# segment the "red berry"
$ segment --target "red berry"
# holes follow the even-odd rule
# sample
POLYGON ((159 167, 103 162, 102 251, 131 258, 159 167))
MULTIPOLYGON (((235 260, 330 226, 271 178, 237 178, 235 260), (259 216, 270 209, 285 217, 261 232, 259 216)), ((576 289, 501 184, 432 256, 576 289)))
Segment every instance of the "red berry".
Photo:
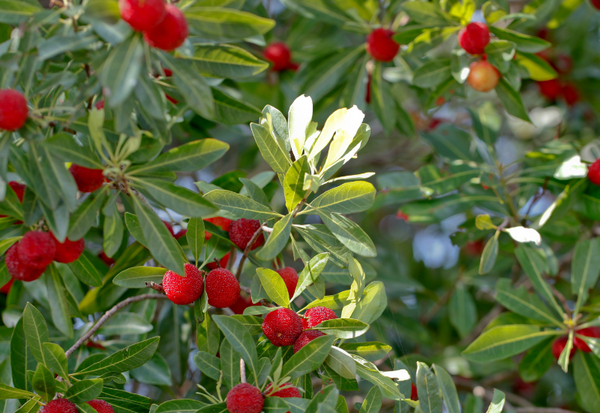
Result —
MULTIPOLYGON (((229 227, 229 235, 232 242, 242 250, 246 250, 245 249, 255 233, 261 226, 260 221, 256 220, 251 220, 242 218, 231 223, 229 227)), ((264 236, 262 231, 250 249, 253 250, 261 246, 264 242, 264 236)))
POLYGON ((5 285, 0 288, 0 293, 7 294, 9 294, 11 288, 13 284, 15 279, 13 278, 11 278, 5 285))
POLYGON ((208 303, 212 306, 218 308, 226 308, 235 304, 240 296, 240 291, 241 291, 239 283, 235 276, 229 271, 223 268, 219 268, 211 271, 206 278, 206 291, 208 298, 208 303))
POLYGON ((400 49, 400 45, 394 41, 392 37, 394 34, 393 30, 379 28, 372 31, 367 37, 367 41, 366 48, 368 52, 375 60, 385 62, 392 61, 400 49))
POLYGON ((111 265, 115 263, 115 260, 110 257, 107 256, 103 250, 98 256, 106 265, 110 267, 111 265))
POLYGON ((471 241, 467 242, 465 246, 465 250, 468 255, 475 256, 480 256, 483 252, 483 250, 485 246, 485 244, 483 240, 477 240, 475 241, 471 241))
POLYGON ((185 305, 190 304, 197 300, 202 294, 204 286, 203 278, 199 270, 194 266, 188 263, 184 263, 186 277, 183 277, 172 271, 167 271, 164 276, 162 285, 168 298, 177 305, 185 305))
POLYGON ((166 13, 163 20, 159 24, 144 32, 144 37, 147 43, 152 47, 167 51, 174 50, 183 44, 188 35, 188 25, 184 15, 178 8, 171 4, 167 4, 165 9, 166 13))
POLYGON ((171 70, 167 68, 163 68, 163 71, 165 75, 165 77, 171 77, 173 73, 172 70, 171 70))
POLYGON ((481 92, 488 92, 496 87, 500 78, 500 73, 495 67, 485 60, 474 62, 470 64, 470 72, 466 82, 474 89, 481 92))
POLYGON ((564 84, 561 89, 561 93, 564 99, 569 106, 572 106, 577 103, 580 99, 579 91, 577 89, 574 85, 570 84, 564 84))
POLYGON ((543 96, 549 100, 554 100, 560 95, 561 91, 561 87, 558 79, 551 79, 544 81, 539 81, 537 82, 540 92, 543 96))
POLYGON ((211 262, 207 263, 207 267, 211 270, 213 270, 219 268, 226 268, 228 264, 230 256, 230 255, 229 251, 228 253, 224 255, 221 259, 218 264, 215 262, 211 262))
MULTIPOLYGON (((561 354, 565 347, 567 343, 568 339, 565 335, 555 340, 552 345, 552 353, 555 359, 559 360, 561 354)), ((575 354, 576 349, 574 346, 571 350, 570 355, 570 359, 572 359, 575 354)))
POLYGON ((289 68, 291 63, 291 52, 289 48, 286 44, 281 42, 277 42, 269 45, 264 49, 263 56, 269 61, 273 64, 272 70, 277 72, 285 70, 289 68))
MULTIPOLYGON (((587 327, 589 328, 584 328, 576 331, 576 334, 583 335, 581 336, 596 338, 600 338, 600 327, 587 327)), ((592 350, 584 340, 579 338, 575 336, 574 339, 574 346, 584 352, 591 352, 592 350)))
MULTIPOLYGON (((203 220, 212 223, 227 232, 229 231, 229 227, 230 225, 233 221, 229 219, 220 217, 215 217, 211 218, 208 218, 203 220)), ((211 239, 210 238, 212 234, 209 232, 205 232, 205 240, 211 239)))
POLYGON ((35 268, 28 265, 20 259, 18 251, 18 243, 10 247, 6 254, 5 261, 9 274, 15 279, 27 282, 33 281, 39 278, 44 272, 46 268, 35 268))
POLYGON ((320 331, 314 330, 308 330, 301 333, 301 334, 295 342, 293 348, 294 354, 296 353, 303 347, 311 341, 317 338, 326 335, 320 331))
POLYGON ((490 33, 486 24, 479 22, 474 22, 461 29, 458 35, 458 41, 461 47, 468 53, 474 55, 483 54, 485 48, 490 41, 490 33))
POLYGON ((290 300, 293 296, 298 282, 298 275, 295 269, 290 267, 285 267, 276 271, 282 278, 284 281, 288 291, 290 300))
POLYGON ((99 413, 114 413, 114 409, 113 408, 110 404, 103 400, 96 399, 94 400, 88 401, 87 403, 99 413))
POLYGON ((48 233, 40 231, 30 231, 22 238, 18 244, 19 259, 31 267, 42 269, 48 266, 53 261, 56 250, 55 243, 52 236, 48 233))
POLYGON ((318 306, 309 309, 304 313, 303 323, 304 329, 312 328, 324 321, 338 318, 334 311, 326 307, 318 306))
POLYGON ((41 413, 78 413, 77 407, 71 402, 64 398, 61 398, 50 401, 38 412, 41 413))
POLYGON ((95 108, 99 110, 104 109, 105 105, 105 101, 103 100, 101 100, 97 102, 96 101, 95 108))
POLYGON ((73 177, 80 192, 89 193, 93 192, 100 188, 105 181, 102 169, 91 169, 81 166, 74 164, 73 163, 69 169, 73 177))
POLYGON ((164 225, 166 226, 168 230, 171 235, 171 236, 175 237, 175 234, 173 228, 171 224, 165 221, 163 221, 164 225))
POLYGON ((76 241, 71 241, 67 237, 63 243, 61 243, 56 239, 52 233, 50 234, 55 244, 56 250, 54 257, 54 261, 62 263, 70 263, 75 261, 79 258, 83 251, 85 246, 85 242, 83 238, 76 241))
POLYGON ((262 328, 263 332, 273 345, 280 347, 294 344, 302 332, 302 318, 293 311, 286 308, 279 308, 279 309, 272 311, 266 315, 263 321, 262 328))
POLYGON ((588 171, 587 177, 592 183, 596 185, 600 185, 600 158, 593 163, 593 164, 589 166, 588 171))
POLYGON ((290 383, 286 383, 278 387, 278 390, 271 393, 271 390, 273 386, 271 382, 265 389, 265 393, 267 397, 295 398, 301 398, 300 391, 290 383))
POLYGON ((122 18, 136 31, 144 31, 152 29, 164 19, 166 13, 165 2, 164 0, 119 0, 119 7, 122 18))
POLYGON ((23 127, 27 119, 28 113, 27 101, 22 93, 13 89, 2 89, 0 92, 0 130, 14 131, 23 127))
POLYGON ((7 184, 10 186, 17 196, 20 202, 22 203, 26 186, 26 185, 19 183, 15 181, 11 181, 7 184))
POLYGON ((230 413, 259 413, 263 410, 264 402, 264 397, 259 389, 247 383, 242 383, 233 387, 227 394, 226 401, 227 408, 230 413))
POLYGON ((240 296, 236 302, 236 303, 229 307, 231 311, 235 314, 243 314, 244 310, 249 307, 259 305, 257 304, 253 304, 251 300, 252 299, 245 298, 241 296, 240 296))
POLYGON ((415 383, 411 383, 411 392, 410 399, 414 401, 417 401, 418 399, 418 392, 417 387, 413 384, 415 383))
POLYGON ((600 0, 590 0, 591 5, 595 8, 599 10, 600 10, 600 0))

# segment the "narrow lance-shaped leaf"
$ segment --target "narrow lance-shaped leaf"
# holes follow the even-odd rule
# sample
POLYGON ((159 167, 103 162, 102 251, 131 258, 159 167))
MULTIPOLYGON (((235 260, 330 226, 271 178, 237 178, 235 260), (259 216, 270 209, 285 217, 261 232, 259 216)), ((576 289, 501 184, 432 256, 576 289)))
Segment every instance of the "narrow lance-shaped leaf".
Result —
POLYGON ((270 299, 277 304, 283 307, 289 307, 290 304, 289 295, 286 285, 282 277, 276 272, 267 268, 258 268, 256 271, 262 285, 270 299))
POLYGON ((273 230, 262 249, 256 254, 256 258, 260 260, 267 261, 274 259, 286 246, 290 236, 293 218, 292 214, 290 213, 280 220, 273 226, 273 230))
POLYGON ((587 299, 589 289, 593 288, 596 284, 600 273, 600 245, 597 238, 587 240, 578 242, 575 249, 572 261, 571 278, 572 292, 578 296, 574 311, 575 315, 579 313, 580 308, 587 299))

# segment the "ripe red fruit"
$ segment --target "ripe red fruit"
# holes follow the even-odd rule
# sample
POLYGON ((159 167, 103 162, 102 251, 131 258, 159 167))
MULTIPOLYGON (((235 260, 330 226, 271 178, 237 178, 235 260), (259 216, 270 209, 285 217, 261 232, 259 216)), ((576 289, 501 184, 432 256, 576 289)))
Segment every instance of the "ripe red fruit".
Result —
POLYGON ((10 186, 17 196, 20 202, 22 203, 26 186, 26 185, 19 183, 15 181, 11 181, 7 184, 10 186))
POLYGON ((290 300, 293 296, 298 282, 298 275, 295 269, 290 267, 285 267, 276 271, 282 278, 287 288, 290 300))
POLYGON ((144 31, 152 29, 164 19, 166 13, 165 2, 164 0, 119 0, 119 7, 122 18, 136 31, 144 31))
MULTIPOLYGON (((229 219, 221 217, 215 217, 211 218, 208 218, 203 220, 209 222, 219 227, 225 231, 227 232, 229 231, 229 227, 230 225, 233 221, 229 219)), ((209 232, 205 232, 205 240, 208 240, 213 235, 209 232)))
POLYGON ((590 0, 591 5, 595 8, 599 10, 600 10, 600 0, 590 0))
POLYGON ((500 73, 495 67, 485 60, 474 62, 470 64, 470 72, 466 82, 474 89, 481 92, 488 92, 496 87, 500 78, 500 73))
POLYGON ((95 108, 99 110, 104 109, 105 105, 105 101, 103 100, 101 100, 97 102, 96 101, 95 108))
POLYGON ((485 247, 485 244, 483 240, 476 240, 474 241, 470 241, 466 243, 465 247, 465 251, 468 255, 472 256, 476 256, 478 257, 482 254, 485 247))
POLYGON ((28 265, 20 259, 18 249, 18 243, 10 247, 6 254, 5 261, 9 274, 15 279, 27 282, 33 281, 39 278, 44 272, 46 268, 35 268, 28 265))
POLYGON ((485 48, 490 41, 490 33, 486 24, 479 22, 475 22, 469 24, 460 30, 458 37, 458 41, 461 47, 468 53, 474 55, 483 54, 485 48))
POLYGON ((204 286, 203 278, 199 270, 194 266, 188 263, 184 263, 186 277, 183 277, 172 271, 167 271, 164 276, 162 285, 168 298, 177 305, 185 305, 190 304, 197 300, 202 294, 204 286))
POLYGON ((93 192, 100 188, 105 181, 102 169, 92 169, 81 166, 74 164, 73 163, 69 169, 73 177, 80 192, 89 193, 93 192))
POLYGON ((311 341, 321 336, 324 336, 325 334, 319 331, 315 330, 308 330, 303 332, 298 338, 294 344, 293 350, 294 354, 296 353, 303 347, 311 341))
MULTIPOLYGON (((255 233, 261 226, 260 221, 256 220, 251 220, 242 218, 231 223, 229 227, 229 235, 232 242, 242 250, 246 250, 245 249, 255 233)), ((261 246, 264 242, 264 236, 261 232, 260 234, 250 249, 253 250, 261 246)))
POLYGON ((239 283, 235 276, 229 271, 223 268, 219 268, 211 271, 206 278, 206 291, 208 298, 208 303, 212 306, 218 308, 226 308, 235 304, 240 296, 240 291, 241 291, 239 283))
MULTIPOLYGON (((555 359, 558 360, 567 343, 568 339, 565 335, 555 340, 552 345, 552 353, 555 359)), ((571 349, 570 356, 570 360, 574 357, 576 350, 575 346, 571 349)))
POLYGON ((334 311, 326 307, 319 306, 308 309, 305 313, 303 320, 303 325, 304 329, 312 328, 324 321, 338 318, 334 311))
POLYGON ((63 398, 53 400, 49 401, 38 413, 78 413, 77 407, 71 402, 63 398))
POLYGON ((243 314, 244 310, 249 307, 259 305, 257 304, 253 304, 251 300, 251 299, 240 296, 236 302, 236 303, 229 307, 231 311, 235 314, 243 314))
POLYGON ((294 344, 302 332, 302 318, 293 311, 286 308, 279 308, 279 309, 272 311, 265 316, 262 325, 263 332, 273 345, 280 347, 294 344))
POLYGON ((600 158, 593 163, 593 164, 589 166, 588 171, 587 177, 592 183, 596 185, 600 185, 600 158))
POLYGON ((63 243, 61 243, 56 239, 52 233, 50 234, 55 244, 56 250, 54 257, 54 261, 62 263, 70 263, 75 261, 79 258, 83 251, 85 246, 85 242, 83 238, 76 241, 71 241, 67 237, 63 243))
POLYGON ((570 106, 572 106, 577 103, 580 99, 579 91, 578 90, 574 85, 570 84, 566 84, 561 87, 561 93, 566 103, 570 106))
POLYGON ((13 278, 11 278, 5 285, 0 288, 0 293, 7 294, 9 294, 11 288, 13 284, 15 279, 13 278))
POLYGON ((2 89, 0 92, 0 130, 14 131, 23 127, 27 119, 28 113, 27 101, 22 93, 13 89, 2 89))
POLYGON ((271 382, 265 389, 265 395, 268 397, 294 398, 300 398, 301 396, 300 391, 290 383, 285 383, 277 388, 279 389, 271 393, 273 386, 271 382))
POLYGON ((52 236, 46 232, 40 231, 30 231, 22 238, 18 244, 19 259, 30 267, 39 268, 41 269, 47 267, 53 260, 56 251, 56 247, 52 236))
POLYGON ((367 41, 366 48, 368 52, 375 60, 385 62, 392 61, 400 49, 400 45, 395 41, 393 39, 394 31, 387 29, 379 28, 372 31, 367 37, 367 41))
POLYGON ((96 399, 94 400, 88 401, 87 403, 99 413, 114 413, 114 409, 113 408, 110 404, 103 400, 96 399))
POLYGON ((259 413, 262 411, 264 404, 264 397, 259 389, 247 383, 242 383, 233 387, 227 394, 226 401, 227 408, 230 413, 259 413))
POLYGON ((219 268, 226 268, 228 264, 230 256, 230 255, 229 251, 228 253, 224 255, 221 259, 218 264, 215 262, 211 262, 207 263, 207 267, 211 270, 213 270, 219 268))
MULTIPOLYGON (((589 328, 584 328, 576 331, 576 334, 583 335, 581 336, 596 338, 600 338, 600 327, 587 327, 589 328)), ((584 340, 579 338, 576 335, 574 338, 574 346, 580 350, 584 352, 591 352, 592 350, 584 340)))
POLYGON ((110 257, 107 256, 103 250, 98 256, 106 265, 110 267, 111 265, 115 263, 115 260, 110 257))
POLYGON ((417 401, 418 399, 418 390, 414 383, 411 383, 411 392, 410 399, 414 401, 417 401))
POLYGON ((159 24, 144 32, 144 38, 149 45, 162 50, 169 51, 176 49, 183 44, 188 35, 188 25, 184 15, 178 8, 168 3, 165 8, 166 13, 163 20, 159 24))
POLYGON ((273 65, 271 70, 279 72, 289 68, 291 63, 291 52, 289 48, 285 43, 281 42, 277 42, 269 45, 265 48, 263 54, 264 58, 271 62, 273 65))
POLYGON ((544 81, 539 81, 537 82, 540 92, 543 96, 549 100, 554 100, 560 95, 561 91, 561 87, 558 79, 551 79, 544 81))

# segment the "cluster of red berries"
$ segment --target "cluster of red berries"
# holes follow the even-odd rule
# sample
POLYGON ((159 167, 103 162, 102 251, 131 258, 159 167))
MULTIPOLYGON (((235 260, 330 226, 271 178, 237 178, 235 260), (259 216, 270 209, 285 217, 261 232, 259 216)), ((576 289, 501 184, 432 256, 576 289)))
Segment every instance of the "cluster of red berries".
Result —
MULTIPOLYGON (((569 56, 562 54, 557 54, 553 48, 549 48, 541 52, 537 53, 537 56, 543 59, 554 68, 560 77, 552 79, 537 82, 540 94, 550 101, 554 101, 561 98, 571 107, 580 100, 580 95, 578 89, 571 83, 563 78, 573 69, 573 62, 569 56)), ((543 29, 537 32, 538 37, 551 42, 551 32, 547 29, 543 29)))
POLYGON ((5 260, 9 274, 15 279, 27 282, 33 281, 39 278, 44 272, 47 266, 54 261, 62 263, 70 263, 76 261, 82 253, 86 244, 83 239, 73 241, 66 239, 62 244, 55 238, 53 234, 41 231, 31 231, 26 233, 22 239, 10 247, 6 254, 5 260))
POLYGON ((482 92, 488 92, 496 87, 500 78, 500 72, 486 60, 485 49, 490 41, 490 33, 486 24, 478 22, 474 22, 469 24, 461 29, 458 35, 458 41, 460 46, 468 53, 472 55, 483 55, 481 60, 471 63, 469 75, 466 82, 475 90, 482 92))
MULTIPOLYGON (((568 336, 562 336, 554 341, 552 345, 552 353, 556 360, 558 360, 566 345, 568 341, 568 336)), ((570 359, 573 358, 577 349, 587 353, 592 352, 592 350, 583 339, 581 339, 575 336, 573 340, 573 347, 569 355, 570 359)), ((600 327, 590 327, 577 330, 575 332, 580 335, 587 337, 596 338, 600 338, 600 327)))
POLYGON ((300 391, 290 383, 286 383, 274 389, 272 383, 266 387, 264 394, 258 388, 247 383, 242 383, 233 387, 228 393, 226 399, 227 410, 231 413, 259 413, 263 410, 265 397, 296 398, 301 398, 300 391))
POLYGON ((119 0, 119 7, 121 16, 134 30, 143 32, 145 41, 152 47, 166 51, 170 51, 175 49, 182 45, 188 35, 188 25, 184 15, 177 7, 171 4, 167 4, 164 0, 119 0))
MULTIPOLYGON (((68 400, 63 398, 59 398, 51 401, 46 404, 40 411, 40 413, 78 413, 78 410, 75 404, 68 400)), ((96 399, 87 402, 91 407, 99 413, 114 413, 114 409, 110 404, 103 400, 96 399)))
POLYGON ((0 92, 0 130, 13 131, 17 130, 23 127, 27 119, 28 113, 27 101, 24 95, 19 91, 12 89, 2 89, 0 92))
POLYGON ((459 45, 468 53, 472 55, 480 55, 485 53, 485 47, 490 43, 490 33, 486 24, 478 22, 474 22, 467 25, 459 31, 458 38, 459 45))
POLYGON ((269 45, 264 49, 263 53, 263 57, 272 63, 272 70, 278 72, 289 70, 296 71, 299 67, 297 63, 294 63, 291 59, 292 54, 290 49, 285 43, 281 42, 277 42, 269 45))

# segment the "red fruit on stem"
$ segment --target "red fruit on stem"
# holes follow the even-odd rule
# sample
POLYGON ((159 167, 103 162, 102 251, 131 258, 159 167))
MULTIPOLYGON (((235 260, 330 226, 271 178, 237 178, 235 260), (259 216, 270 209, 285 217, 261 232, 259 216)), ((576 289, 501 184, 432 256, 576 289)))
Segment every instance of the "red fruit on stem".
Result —
POLYGON ((338 318, 334 311, 326 307, 319 306, 308 309, 305 313, 303 320, 303 325, 304 329, 312 328, 324 321, 338 318))
POLYGON ((271 62, 273 65, 271 70, 279 72, 290 68, 291 62, 291 52, 289 48, 285 43, 281 42, 277 42, 269 45, 265 48, 263 54, 264 58, 271 62))
POLYGON ((294 354, 296 353, 303 347, 311 341, 321 336, 324 336, 325 334, 319 331, 315 330, 308 330, 303 332, 302 332, 294 344, 293 350, 294 354))
POLYGON ((17 196, 20 202, 22 203, 26 186, 26 185, 19 183, 15 181, 11 181, 7 184, 10 186, 17 196))
POLYGON ((587 177, 592 183, 596 185, 600 185, 600 158, 593 163, 593 164, 589 166, 588 170, 587 177))
POLYGON ((302 332, 302 318, 293 311, 286 308, 279 308, 279 309, 272 311, 265 316, 262 325, 263 332, 273 345, 280 347, 294 344, 302 332))
POLYGON ((458 41, 461 47, 468 53, 474 55, 483 54, 486 47, 490 41, 490 33, 486 24, 478 22, 474 22, 469 24, 460 30, 458 37, 458 41))
POLYGON ((264 397, 259 389, 247 383, 242 383, 233 387, 227 394, 226 401, 227 408, 230 413, 259 413, 263 410, 264 402, 264 397))
POLYGON ((301 396, 300 391, 290 383, 285 383, 279 387, 276 391, 272 392, 273 384, 271 383, 265 388, 265 395, 268 397, 294 398, 300 398, 301 396))
POLYGON ((149 45, 162 50, 169 51, 176 49, 183 44, 188 35, 188 25, 184 15, 175 5, 167 4, 165 8, 166 13, 163 20, 151 29, 144 32, 144 38, 149 45))
POLYGON ((115 263, 115 260, 110 257, 107 256, 103 250, 98 256, 106 265, 110 267, 111 265, 115 263))
MULTIPOLYGON (((231 223, 229 227, 229 235, 232 242, 242 250, 245 250, 252 237, 261 227, 260 221, 247 219, 242 218, 231 223)), ((253 250, 264 244, 264 237, 262 231, 250 249, 253 250)))
POLYGON ((210 271, 206 278, 206 291, 208 298, 208 303, 212 306, 218 308, 226 308, 235 304, 239 298, 241 289, 238 281, 234 275, 229 271, 223 268, 220 268, 210 271))
POLYGON ((543 96, 549 100, 555 100, 560 95, 561 91, 561 87, 558 79, 549 79, 551 80, 541 81, 537 82, 540 92, 543 96))
POLYGON ((74 164, 73 163, 69 169, 73 177, 80 192, 89 193, 93 192, 100 188, 105 181, 102 169, 92 169, 81 166, 74 164))
POLYGON ((250 299, 240 296, 236 302, 236 303, 229 307, 231 311, 235 314, 243 314, 244 310, 249 307, 254 305, 250 299))
POLYGON ((0 130, 14 131, 23 127, 27 119, 28 113, 27 101, 24 95, 19 91, 12 89, 2 89, 0 92, 0 130))
POLYGON ((213 270, 219 268, 226 268, 228 264, 230 256, 230 255, 229 251, 228 253, 224 255, 221 259, 218 264, 215 262, 211 262, 207 263, 207 267, 211 270, 213 270))
POLYGON ((73 403, 68 400, 63 398, 53 400, 49 401, 38 413, 78 413, 77 407, 73 403))
POLYGON ((500 78, 500 73, 495 67, 485 60, 475 62, 471 63, 469 75, 466 82, 474 89, 481 92, 488 92, 496 87, 500 78))
POLYGON ((366 47, 368 52, 375 60, 385 62, 392 61, 400 49, 400 45, 395 41, 393 39, 394 31, 387 29, 379 28, 372 31, 367 37, 367 43, 366 47))
POLYGON ((87 404, 91 406, 93 408, 99 413, 114 413, 114 409, 113 408, 110 404, 103 400, 96 399, 94 400, 88 401, 87 404))
POLYGON ((197 300, 202 294, 204 287, 204 283, 203 278, 199 270, 194 266, 188 263, 185 263, 185 278, 172 271, 167 271, 164 276, 162 285, 167 296, 173 303, 180 305, 185 305, 190 304, 197 300))
MULTIPOLYGON (((577 330, 576 329, 575 333, 586 337, 596 338, 600 338, 600 327, 590 327, 577 330)), ((592 350, 584 340, 576 336, 574 338, 574 346, 578 349, 584 352, 591 352, 592 350)))
POLYGON ((413 384, 415 383, 411 383, 411 392, 410 399, 414 401, 417 401, 418 399, 418 392, 417 387, 413 384))
POLYGON ((166 14, 165 0, 119 0, 119 7, 122 18, 136 31, 144 31, 152 29, 162 21, 166 14))
POLYGON ((287 288, 290 300, 293 296, 298 282, 298 275, 295 269, 290 267, 285 267, 276 271, 282 278, 287 288))
POLYGON ((599 10, 600 10, 600 0, 590 0, 591 5, 595 8, 599 10))
POLYGON ((61 243, 56 239, 52 233, 50 234, 55 244, 56 250, 54 257, 54 261, 62 263, 70 263, 76 261, 81 255, 85 247, 85 242, 83 238, 76 241, 71 241, 67 237, 63 243, 61 243))
POLYGON ((11 278, 5 285, 0 288, 0 293, 7 294, 9 294, 11 288, 15 280, 14 278, 11 278))
POLYGON ((56 250, 55 242, 50 234, 42 231, 30 231, 22 238, 18 244, 19 259, 30 267, 39 268, 41 269, 47 267, 53 261, 56 250))
POLYGON ((18 251, 18 243, 10 247, 6 254, 5 261, 9 274, 15 279, 27 282, 33 281, 39 278, 44 272, 46 268, 35 268, 28 265, 20 259, 18 251))
MULTIPOLYGON (((552 353, 555 359, 558 361, 562 352, 566 346, 568 339, 566 336, 562 336, 564 337, 560 337, 553 342, 552 347, 552 353)), ((571 350, 570 355, 570 359, 572 359, 575 354, 576 349, 574 346, 571 350)))
POLYGON ((570 106, 572 106, 576 104, 580 99, 580 95, 578 89, 572 84, 566 83, 568 84, 563 85, 561 89, 561 93, 566 103, 570 106))

